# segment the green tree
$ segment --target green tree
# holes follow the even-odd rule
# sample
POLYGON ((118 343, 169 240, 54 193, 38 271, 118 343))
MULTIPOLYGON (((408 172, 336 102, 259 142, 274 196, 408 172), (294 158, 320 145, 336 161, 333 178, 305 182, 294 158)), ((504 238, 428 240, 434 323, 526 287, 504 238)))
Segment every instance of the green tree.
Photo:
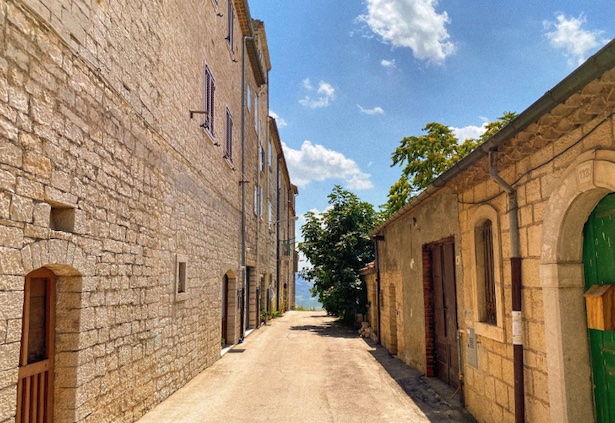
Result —
POLYGON ((320 215, 310 211, 306 215, 306 223, 300 227, 304 241, 299 244, 299 250, 306 256, 311 266, 302 272, 305 278, 313 283, 312 294, 317 295, 325 310, 339 317, 347 323, 352 322, 356 313, 365 313, 367 298, 366 286, 360 277, 359 270, 374 259, 374 246, 368 234, 377 224, 377 215, 372 205, 362 201, 354 194, 339 187, 335 186, 328 197, 331 208, 320 215))
POLYGON ((477 140, 467 139, 460 143, 450 127, 434 122, 428 123, 423 130, 427 134, 404 137, 392 155, 392 166, 402 166, 402 174, 399 180, 390 187, 387 203, 383 207, 383 213, 386 218, 402 207, 418 192, 430 185, 434 179, 468 154, 478 146, 483 143, 516 117, 514 112, 505 112, 499 119, 486 125, 486 130, 477 140))

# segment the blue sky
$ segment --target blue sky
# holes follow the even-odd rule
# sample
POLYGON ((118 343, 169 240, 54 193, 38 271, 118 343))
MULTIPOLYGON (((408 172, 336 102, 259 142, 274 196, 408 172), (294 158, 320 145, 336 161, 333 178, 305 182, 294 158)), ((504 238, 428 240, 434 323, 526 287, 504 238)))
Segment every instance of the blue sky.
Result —
POLYGON ((427 122, 439 122, 454 128, 459 138, 479 137, 484 123, 495 120, 506 111, 521 112, 570 73, 587 58, 615 36, 615 9, 609 0, 570 1, 524 0, 505 2, 489 0, 455 1, 415 0, 250 0, 251 17, 264 20, 272 64, 270 75, 270 115, 276 116, 293 182, 300 188, 297 203, 298 215, 310 210, 324 211, 327 206, 327 196, 335 184, 341 185, 374 205, 385 204, 388 189, 399 177, 401 168, 390 168, 392 153, 404 136, 420 135, 427 122))

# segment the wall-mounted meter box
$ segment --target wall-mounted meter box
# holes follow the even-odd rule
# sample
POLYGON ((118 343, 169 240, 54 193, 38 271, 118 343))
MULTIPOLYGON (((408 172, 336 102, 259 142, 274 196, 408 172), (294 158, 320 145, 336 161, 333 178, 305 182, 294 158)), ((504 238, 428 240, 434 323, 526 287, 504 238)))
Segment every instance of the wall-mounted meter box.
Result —
POLYGON ((605 284, 601 285, 594 285, 587 290, 584 295, 586 302, 588 328, 606 331, 610 331, 615 330, 615 285, 605 284))

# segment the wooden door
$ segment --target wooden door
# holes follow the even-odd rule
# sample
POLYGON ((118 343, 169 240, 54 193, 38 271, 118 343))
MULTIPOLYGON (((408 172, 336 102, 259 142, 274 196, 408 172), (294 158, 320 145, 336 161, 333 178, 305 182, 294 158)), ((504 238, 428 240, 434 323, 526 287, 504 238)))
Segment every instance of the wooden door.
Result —
POLYGON ((229 303, 228 298, 229 282, 228 277, 226 274, 223 279, 222 296, 222 308, 221 331, 221 340, 225 340, 221 343, 229 344, 228 333, 228 325, 229 303))
POLYGON ((55 309, 55 275, 47 269, 40 269, 26 275, 24 291, 23 321, 20 360, 18 375, 17 412, 16 420, 19 423, 47 423, 53 421, 53 396, 55 309))
MULTIPOLYGON (((610 194, 599 203, 590 216, 585 226, 584 233, 584 246, 583 253, 585 284, 586 289, 596 284, 615 284, 615 194, 610 194)), ((589 329, 590 349, 592 365, 596 419, 597 423, 615 423, 615 331, 604 331, 589 329)))
POLYGON ((457 343, 457 314, 456 299, 454 241, 449 241, 442 243, 431 245, 433 294, 434 308, 434 327, 436 364, 435 369, 436 376, 453 387, 457 387, 459 382, 458 376, 459 370, 457 343))

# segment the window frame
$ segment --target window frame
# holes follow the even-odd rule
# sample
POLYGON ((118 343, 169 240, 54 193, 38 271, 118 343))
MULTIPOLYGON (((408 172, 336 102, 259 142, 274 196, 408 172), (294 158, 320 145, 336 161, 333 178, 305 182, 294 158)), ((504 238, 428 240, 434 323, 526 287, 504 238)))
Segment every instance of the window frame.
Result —
POLYGON ((232 142, 232 138, 233 122, 232 115, 229 108, 226 106, 226 136, 225 141, 224 158, 232 164, 233 163, 233 159, 232 152, 233 154, 232 142))
POLYGON ((175 296, 175 301, 183 301, 188 299, 189 294, 188 293, 189 287, 188 280, 189 282, 188 273, 188 256, 186 255, 177 254, 175 264, 174 290, 175 296))
POLYGON ((234 44, 234 22, 235 12, 232 0, 228 0, 227 17, 227 36, 226 38, 228 42, 228 46, 234 58, 235 53, 234 44))
POLYGON ((215 79, 211 70, 207 64, 205 64, 204 91, 204 105, 205 115, 203 124, 201 125, 212 138, 215 138, 215 79))
POLYGON ((504 313, 502 259, 502 252, 498 211, 488 205, 481 205, 476 211, 472 219, 471 246, 472 261, 474 269, 472 277, 473 303, 473 315, 476 334, 501 342, 505 342, 504 321, 504 313), (491 221, 491 232, 493 267, 493 281, 496 321, 492 322, 486 321, 486 310, 485 293, 484 245, 482 238, 482 227, 487 220, 491 221))

